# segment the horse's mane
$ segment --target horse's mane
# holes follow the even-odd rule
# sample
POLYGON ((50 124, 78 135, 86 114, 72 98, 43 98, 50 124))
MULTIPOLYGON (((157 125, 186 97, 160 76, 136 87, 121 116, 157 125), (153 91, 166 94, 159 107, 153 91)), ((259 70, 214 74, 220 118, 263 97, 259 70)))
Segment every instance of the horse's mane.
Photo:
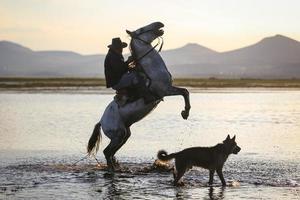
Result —
POLYGON ((133 57, 133 58, 137 58, 136 55, 135 51, 132 44, 133 42, 133 40, 132 37, 129 45, 129 48, 130 52, 133 57))

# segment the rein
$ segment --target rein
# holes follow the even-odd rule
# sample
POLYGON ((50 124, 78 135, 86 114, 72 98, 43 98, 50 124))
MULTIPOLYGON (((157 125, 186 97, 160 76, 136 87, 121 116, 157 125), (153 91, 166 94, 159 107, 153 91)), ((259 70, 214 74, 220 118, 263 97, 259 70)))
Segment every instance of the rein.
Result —
MULTIPOLYGON (((137 62, 146 56, 151 52, 160 44, 161 44, 159 48, 158 52, 161 52, 161 50, 163 46, 164 42, 163 43, 163 38, 161 37, 158 38, 161 39, 157 41, 159 42, 155 45, 143 55, 140 57, 135 59, 136 63, 137 62)), ((139 38, 136 38, 134 39, 138 39, 144 42, 144 41, 139 38)), ((147 44, 149 44, 148 42, 147 44)))
MULTIPOLYGON (((158 41, 156 45, 155 45, 143 55, 141 57, 137 58, 136 58, 133 60, 137 63, 142 59, 145 57, 151 52, 160 44, 161 44, 159 48, 158 52, 161 52, 164 42, 162 37, 160 35, 158 38, 158 41)), ((139 34, 131 35, 132 39, 136 39, 141 41, 145 43, 146 44, 150 45, 152 44, 138 37, 140 35, 146 32, 153 31, 151 30, 148 31, 146 31, 139 34)), ((150 87, 152 81, 151 79, 146 72, 145 72, 143 68, 142 67, 140 68, 146 76, 149 81, 149 83, 148 87, 150 87)), ((135 53, 133 52, 132 53, 132 54, 135 58, 135 53)), ((154 94, 153 92, 152 94, 154 94)))
MULTIPOLYGON (((155 45, 143 55, 140 57, 135 59, 135 62, 138 63, 138 61, 145 57, 146 56, 151 52, 160 44, 161 44, 159 48, 158 52, 161 52, 164 42, 162 37, 160 36, 157 38, 159 39, 156 45, 155 45)), ((135 39, 139 40, 145 43, 146 44, 150 45, 152 44, 138 37, 140 35, 146 32, 152 31, 153 30, 148 30, 150 31, 146 31, 141 33, 140 34, 131 36, 134 40, 135 39)))

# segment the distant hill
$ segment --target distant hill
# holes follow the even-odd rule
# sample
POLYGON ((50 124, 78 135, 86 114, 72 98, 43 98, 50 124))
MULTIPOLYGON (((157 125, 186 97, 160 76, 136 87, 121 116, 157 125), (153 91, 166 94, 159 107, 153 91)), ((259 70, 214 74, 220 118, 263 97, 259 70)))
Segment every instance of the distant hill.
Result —
POLYGON ((223 61, 241 63, 250 63, 248 62, 257 63, 277 64, 280 63, 300 63, 300 43, 297 41, 281 35, 276 35, 276 36, 265 38, 253 45, 243 48, 227 52, 221 54, 222 60, 223 61))
POLYGON ((161 54, 167 65, 188 64, 194 64, 199 63, 199 61, 208 59, 209 58, 217 55, 218 53, 215 51, 195 43, 189 43, 184 46, 176 49, 167 50, 162 52, 161 54))
POLYGON ((189 77, 211 77, 234 78, 300 78, 300 43, 297 41, 281 35, 276 35, 276 36, 265 38, 253 45, 231 51, 221 53, 213 52, 205 56, 199 55, 197 62, 187 63, 178 62, 178 64, 174 64, 169 66, 171 72, 174 76, 189 77))
POLYGON ((84 56, 74 52, 68 51, 33 51, 28 48, 22 46, 11 42, 3 41, 0 44, 0 76, 27 76, 42 77, 46 76, 53 77, 96 77, 103 76, 103 69, 102 64, 104 59, 104 55, 92 55, 84 56))
MULTIPOLYGON (((300 78, 300 42, 281 35, 265 38, 255 44, 242 48, 230 51, 220 53, 195 43, 190 43, 180 48, 163 51, 161 54, 167 65, 174 77, 194 78, 201 77, 244 78, 300 78)), ((104 77, 103 63, 106 55, 83 55, 69 51, 34 51, 18 44, 6 41, 0 41, 0 76, 31 76, 40 77, 44 76, 57 77, 104 77)))

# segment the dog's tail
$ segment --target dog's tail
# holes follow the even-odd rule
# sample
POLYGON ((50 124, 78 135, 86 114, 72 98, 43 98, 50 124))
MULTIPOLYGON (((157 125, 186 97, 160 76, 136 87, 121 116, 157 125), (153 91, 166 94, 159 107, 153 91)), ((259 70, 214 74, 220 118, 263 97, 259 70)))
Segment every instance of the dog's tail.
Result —
POLYGON ((157 155, 158 159, 164 161, 168 161, 174 158, 175 158, 176 154, 177 153, 173 153, 168 155, 166 151, 164 150, 160 150, 157 155))

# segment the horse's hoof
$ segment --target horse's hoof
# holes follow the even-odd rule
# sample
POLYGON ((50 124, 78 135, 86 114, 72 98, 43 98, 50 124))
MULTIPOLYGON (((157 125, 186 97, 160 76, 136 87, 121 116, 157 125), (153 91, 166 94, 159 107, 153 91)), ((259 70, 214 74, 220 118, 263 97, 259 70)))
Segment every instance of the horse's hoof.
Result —
POLYGON ((181 113, 182 118, 186 120, 188 118, 189 114, 187 111, 183 110, 181 113))
POLYGON ((119 162, 115 159, 117 158, 113 157, 112 162, 112 164, 114 168, 115 169, 119 170, 121 168, 119 162))
POLYGON ((115 171, 115 167, 112 161, 110 160, 112 159, 107 159, 107 171, 110 172, 114 172, 115 171))
POLYGON ((107 179, 113 178, 115 174, 112 172, 105 172, 103 175, 104 178, 109 178, 107 179))
POLYGON ((180 181, 181 182, 174 183, 174 186, 180 187, 185 186, 184 182, 180 181))
POLYGON ((116 172, 115 171, 115 167, 113 166, 108 166, 107 168, 107 172, 112 173, 116 172))

